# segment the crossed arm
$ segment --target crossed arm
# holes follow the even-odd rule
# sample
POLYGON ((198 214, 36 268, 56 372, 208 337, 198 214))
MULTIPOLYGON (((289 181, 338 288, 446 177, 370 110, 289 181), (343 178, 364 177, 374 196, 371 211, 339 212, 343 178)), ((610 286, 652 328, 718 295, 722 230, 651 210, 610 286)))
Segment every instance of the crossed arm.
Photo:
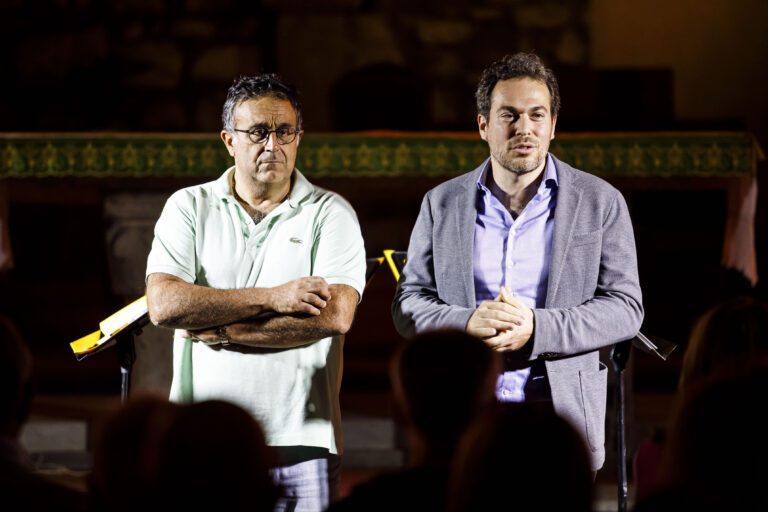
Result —
POLYGON ((358 300, 357 290, 348 285, 328 285, 321 277, 302 277, 273 288, 248 288, 232 290, 217 289, 191 284, 173 275, 162 273, 150 274, 147 283, 147 295, 150 319, 157 326, 187 330, 189 337, 208 343, 216 343, 222 340, 216 329, 226 325, 227 337, 231 342, 254 347, 269 348, 290 348, 304 345, 326 337, 346 333, 351 326, 358 300))

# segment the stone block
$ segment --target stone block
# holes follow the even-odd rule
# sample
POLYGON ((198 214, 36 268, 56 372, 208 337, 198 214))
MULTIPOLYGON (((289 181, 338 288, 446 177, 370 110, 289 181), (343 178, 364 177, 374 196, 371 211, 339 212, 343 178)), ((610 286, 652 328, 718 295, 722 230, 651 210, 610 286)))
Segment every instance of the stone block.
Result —
POLYGON ((116 194, 106 197, 104 205, 104 212, 107 225, 106 238, 108 253, 108 261, 113 293, 120 296, 137 298, 144 294, 146 261, 154 234, 154 227, 169 194, 116 194))
MULTIPOLYGON (((169 194, 124 194, 109 195, 105 200, 104 210, 107 227, 106 235, 108 251, 108 259, 112 289, 115 294, 123 297, 126 304, 145 294, 145 278, 146 262, 154 235, 154 227, 169 194)), ((131 387, 131 393, 146 392, 168 396, 172 374, 172 330, 158 328, 150 324, 145 327, 140 335, 135 337, 136 359, 133 368, 131 387)))
POLYGON ((574 19, 575 14, 569 5, 563 2, 546 1, 544 2, 537 2, 518 7, 514 11, 517 24, 521 29, 549 29, 564 28, 576 21, 580 21, 580 18, 574 19))
POLYGON ((555 55, 560 63, 575 66, 585 64, 587 57, 587 46, 586 35, 580 33, 575 30, 570 29, 562 32, 559 38, 559 42, 555 48, 555 55))
POLYGON ((75 43, 75 35, 65 34, 42 36, 28 39, 18 42, 15 48, 15 67, 14 71, 21 79, 30 80, 42 77, 66 78, 73 70, 73 59, 75 43))
POLYGON ((349 413, 345 413, 342 420, 344 436, 344 441, 345 449, 385 450, 396 448, 396 429, 393 420, 389 418, 381 418, 349 413))
POLYGON ((220 12, 230 14, 236 10, 237 6, 236 0, 218 0, 215 2, 208 0, 185 0, 184 4, 185 6, 185 10, 190 13, 207 13, 220 12))
POLYGON ((152 89, 174 89, 179 88, 184 58, 182 52, 174 43, 157 41, 159 42, 147 42, 124 48, 122 52, 122 57, 126 62, 126 71, 125 80, 128 85, 132 87, 152 89))
POLYGON ((167 2, 159 2, 155 0, 112 0, 109 5, 113 11, 118 14, 135 14, 154 15, 156 16, 165 14, 169 6, 167 2))
POLYGON ((42 452, 72 452, 85 451, 87 442, 87 425, 85 421, 75 420, 33 418, 23 426, 21 437, 21 443, 29 453, 42 452))
POLYGON ((329 95, 334 84, 353 70, 380 63, 404 64, 406 60, 402 51, 403 44, 395 31, 382 15, 342 16, 328 15, 304 16, 285 14, 278 19, 276 40, 291 42, 277 45, 276 57, 281 67, 282 74, 298 85, 302 93, 306 124, 308 129, 319 131, 332 129, 333 114, 330 110, 329 95))
POLYGON ((405 457, 403 452, 398 450, 345 450, 343 458, 344 468, 370 468, 393 469, 404 467, 405 457))
POLYGON ((175 22, 174 22, 172 30, 175 36, 182 38, 190 38, 209 39, 216 35, 216 26, 211 22, 199 19, 181 19, 175 22))
POLYGON ((345 451, 344 456, 344 466, 350 468, 398 468, 404 464, 405 456, 397 442, 397 429, 392 419, 345 413, 342 419, 345 451))
POLYGON ((418 35, 421 41, 428 45, 459 45, 467 42, 474 32, 473 25, 467 22, 449 20, 429 19, 424 19, 418 22, 418 35))
POLYGON ((261 64, 261 52, 257 46, 227 45, 212 48, 203 53, 193 65, 192 78, 196 80, 209 80, 218 81, 228 84, 239 75, 256 73, 259 69, 261 64))

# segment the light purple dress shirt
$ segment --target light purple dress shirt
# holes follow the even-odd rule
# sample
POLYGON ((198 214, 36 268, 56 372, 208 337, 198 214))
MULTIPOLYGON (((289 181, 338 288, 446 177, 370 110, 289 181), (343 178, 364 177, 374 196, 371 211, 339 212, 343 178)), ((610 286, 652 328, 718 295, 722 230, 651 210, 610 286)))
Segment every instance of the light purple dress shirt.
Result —
MULTIPOLYGON (((506 284, 523 303, 532 308, 541 308, 545 305, 551 257, 552 236, 558 183, 556 166, 548 154, 543 178, 536 193, 516 219, 492 193, 486 185, 491 166, 489 162, 478 180, 477 216, 475 225, 473 255, 476 304, 498 297, 502 286, 506 284)), ((518 352, 505 352, 505 370, 497 381, 496 393, 498 400, 506 402, 518 402, 526 400, 525 386, 529 379, 547 379, 544 371, 531 377, 531 367, 527 360, 531 347, 527 345, 518 352)))

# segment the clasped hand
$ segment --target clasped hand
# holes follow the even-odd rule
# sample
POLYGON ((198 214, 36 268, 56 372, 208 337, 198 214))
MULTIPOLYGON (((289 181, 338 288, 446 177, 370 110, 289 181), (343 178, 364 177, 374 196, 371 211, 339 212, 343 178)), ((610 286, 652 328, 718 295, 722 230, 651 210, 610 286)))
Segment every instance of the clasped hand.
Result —
POLYGON ((483 340, 488 346, 497 351, 512 351, 521 349, 529 340, 533 333, 533 311, 515 297, 509 288, 504 286, 495 300, 486 300, 481 303, 470 318, 466 329, 468 333, 483 340))

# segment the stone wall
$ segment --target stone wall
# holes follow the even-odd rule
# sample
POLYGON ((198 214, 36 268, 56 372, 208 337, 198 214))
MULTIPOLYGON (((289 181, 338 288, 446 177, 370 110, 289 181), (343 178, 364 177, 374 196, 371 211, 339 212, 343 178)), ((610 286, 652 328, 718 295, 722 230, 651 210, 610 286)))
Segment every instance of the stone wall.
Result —
MULTIPOLYGON (((121 304, 128 304, 145 294, 145 272, 147 259, 153 238, 154 226, 169 194, 161 193, 118 193, 109 195, 104 199, 104 213, 106 224, 106 234, 107 256, 112 292, 118 299, 121 304)), ((133 368, 131 386, 133 392, 155 392, 164 396, 168 396, 172 375, 172 331, 148 324, 135 339, 136 359, 133 368)))
POLYGON ((472 94, 481 69, 495 58, 516 50, 535 50, 553 66, 583 68, 587 64, 589 41, 585 16, 588 0, 440 2, 341 0, 293 2, 229 0, 206 2, 200 0, 99 2, 95 0, 38 2, 19 0, 0 5, 0 42, 6 50, 0 56, 0 72, 7 101, 0 102, 0 131, 58 130, 215 131, 220 128, 220 109, 228 86, 235 76, 267 70, 281 72, 303 91, 308 129, 319 131, 368 128, 433 129, 473 128, 474 112, 472 94), (357 117, 337 114, 350 107, 357 117))

